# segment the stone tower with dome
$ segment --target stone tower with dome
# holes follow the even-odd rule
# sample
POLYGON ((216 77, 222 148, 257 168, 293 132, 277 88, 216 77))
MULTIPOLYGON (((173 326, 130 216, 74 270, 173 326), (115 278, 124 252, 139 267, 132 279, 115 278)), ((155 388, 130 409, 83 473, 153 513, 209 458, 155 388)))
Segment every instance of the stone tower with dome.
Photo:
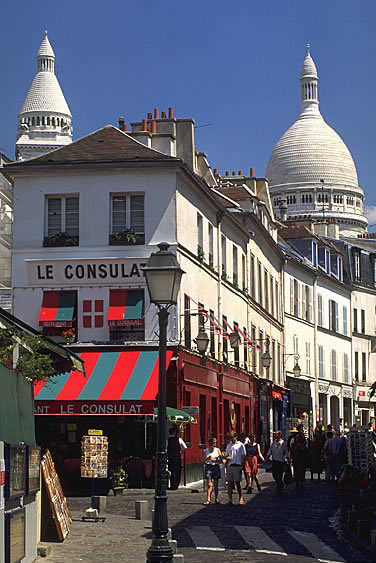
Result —
POLYGON ((266 177, 269 182, 271 200, 276 216, 281 218, 310 217, 314 220, 336 219, 342 236, 355 236, 366 232, 368 223, 364 213, 364 194, 358 183, 357 171, 351 154, 339 135, 325 122, 319 110, 318 91, 318 76, 315 64, 310 54, 309 44, 300 75, 301 91, 300 112, 295 122, 282 136, 272 151, 266 170, 266 177))
POLYGON ((16 147, 16 160, 22 160, 29 159, 66 145, 72 142, 72 116, 54 71, 55 55, 46 33, 37 54, 37 71, 18 116, 18 131, 16 147))

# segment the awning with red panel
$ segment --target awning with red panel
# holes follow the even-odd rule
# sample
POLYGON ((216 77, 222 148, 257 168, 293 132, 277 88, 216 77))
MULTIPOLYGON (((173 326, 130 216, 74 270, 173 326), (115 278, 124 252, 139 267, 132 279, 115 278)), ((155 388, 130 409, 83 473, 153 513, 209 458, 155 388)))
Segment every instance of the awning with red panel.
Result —
MULTIPOLYGON (((134 351, 106 352, 94 351, 79 353, 80 359, 85 362, 86 376, 78 371, 72 371, 56 378, 56 382, 40 382, 34 385, 35 414, 153 414, 154 404, 158 389, 159 350, 134 351)), ((166 365, 168 369, 172 355, 172 351, 168 350, 166 356, 166 365)))
POLYGON ((72 327, 76 304, 76 291, 45 291, 43 294, 43 300, 39 318, 39 326, 64 327, 72 327))
POLYGON ((144 297, 144 290, 110 290, 110 302, 108 314, 108 322, 109 326, 128 326, 133 325, 138 326, 142 325, 144 297))

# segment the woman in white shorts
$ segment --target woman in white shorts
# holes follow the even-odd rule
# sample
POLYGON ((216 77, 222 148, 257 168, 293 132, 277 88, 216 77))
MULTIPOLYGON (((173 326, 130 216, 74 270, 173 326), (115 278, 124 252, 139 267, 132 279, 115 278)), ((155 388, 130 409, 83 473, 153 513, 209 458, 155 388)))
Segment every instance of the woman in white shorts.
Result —
POLYGON ((217 446, 217 442, 216 438, 211 438, 209 441, 209 446, 205 452, 205 463, 204 467, 205 475, 205 479, 207 482, 207 500, 203 505, 209 505, 211 501, 211 494, 214 482, 215 503, 220 504, 218 497, 220 473, 220 469, 221 451, 217 446))

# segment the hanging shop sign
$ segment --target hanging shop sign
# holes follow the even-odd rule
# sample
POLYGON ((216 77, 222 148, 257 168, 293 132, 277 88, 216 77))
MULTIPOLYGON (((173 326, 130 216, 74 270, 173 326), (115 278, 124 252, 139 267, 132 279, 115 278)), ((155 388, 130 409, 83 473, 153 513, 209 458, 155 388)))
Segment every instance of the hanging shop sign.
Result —
POLYGON ((368 401, 375 402, 376 400, 376 396, 374 395, 371 399, 370 395, 371 389, 370 387, 362 386, 357 386, 356 389, 356 400, 361 401, 370 402, 368 401))
POLYGON ((39 400, 35 401, 34 412, 35 415, 123 415, 140 415, 153 414, 154 405, 154 401, 150 400, 142 401, 57 401, 59 400, 45 401, 39 400))
POLYGON ((318 382, 318 389, 319 393, 325 394, 329 394, 329 383, 318 382))
POLYGON ((32 286, 54 286, 73 285, 80 286, 85 285, 106 284, 127 283, 145 284, 142 268, 146 263, 146 259, 108 259, 104 258, 92 259, 80 259, 60 260, 25 260, 27 271, 28 284, 32 286))
POLYGON ((273 398, 282 400, 282 394, 278 392, 274 391, 272 391, 272 396, 273 398))
POLYGON ((345 398, 350 398, 350 400, 353 396, 353 392, 351 387, 342 387, 342 396, 345 398))

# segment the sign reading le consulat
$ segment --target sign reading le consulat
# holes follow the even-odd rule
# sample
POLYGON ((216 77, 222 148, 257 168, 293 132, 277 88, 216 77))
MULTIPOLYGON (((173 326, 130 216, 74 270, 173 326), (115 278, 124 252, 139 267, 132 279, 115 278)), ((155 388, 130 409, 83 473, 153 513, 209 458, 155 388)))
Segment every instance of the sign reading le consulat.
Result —
POLYGON ((108 258, 85 259, 77 258, 79 259, 57 260, 25 260, 27 271, 28 284, 33 286, 78 285, 112 284, 119 282, 135 283, 137 284, 144 283, 144 276, 141 268, 146 264, 146 259, 124 259, 108 258))

